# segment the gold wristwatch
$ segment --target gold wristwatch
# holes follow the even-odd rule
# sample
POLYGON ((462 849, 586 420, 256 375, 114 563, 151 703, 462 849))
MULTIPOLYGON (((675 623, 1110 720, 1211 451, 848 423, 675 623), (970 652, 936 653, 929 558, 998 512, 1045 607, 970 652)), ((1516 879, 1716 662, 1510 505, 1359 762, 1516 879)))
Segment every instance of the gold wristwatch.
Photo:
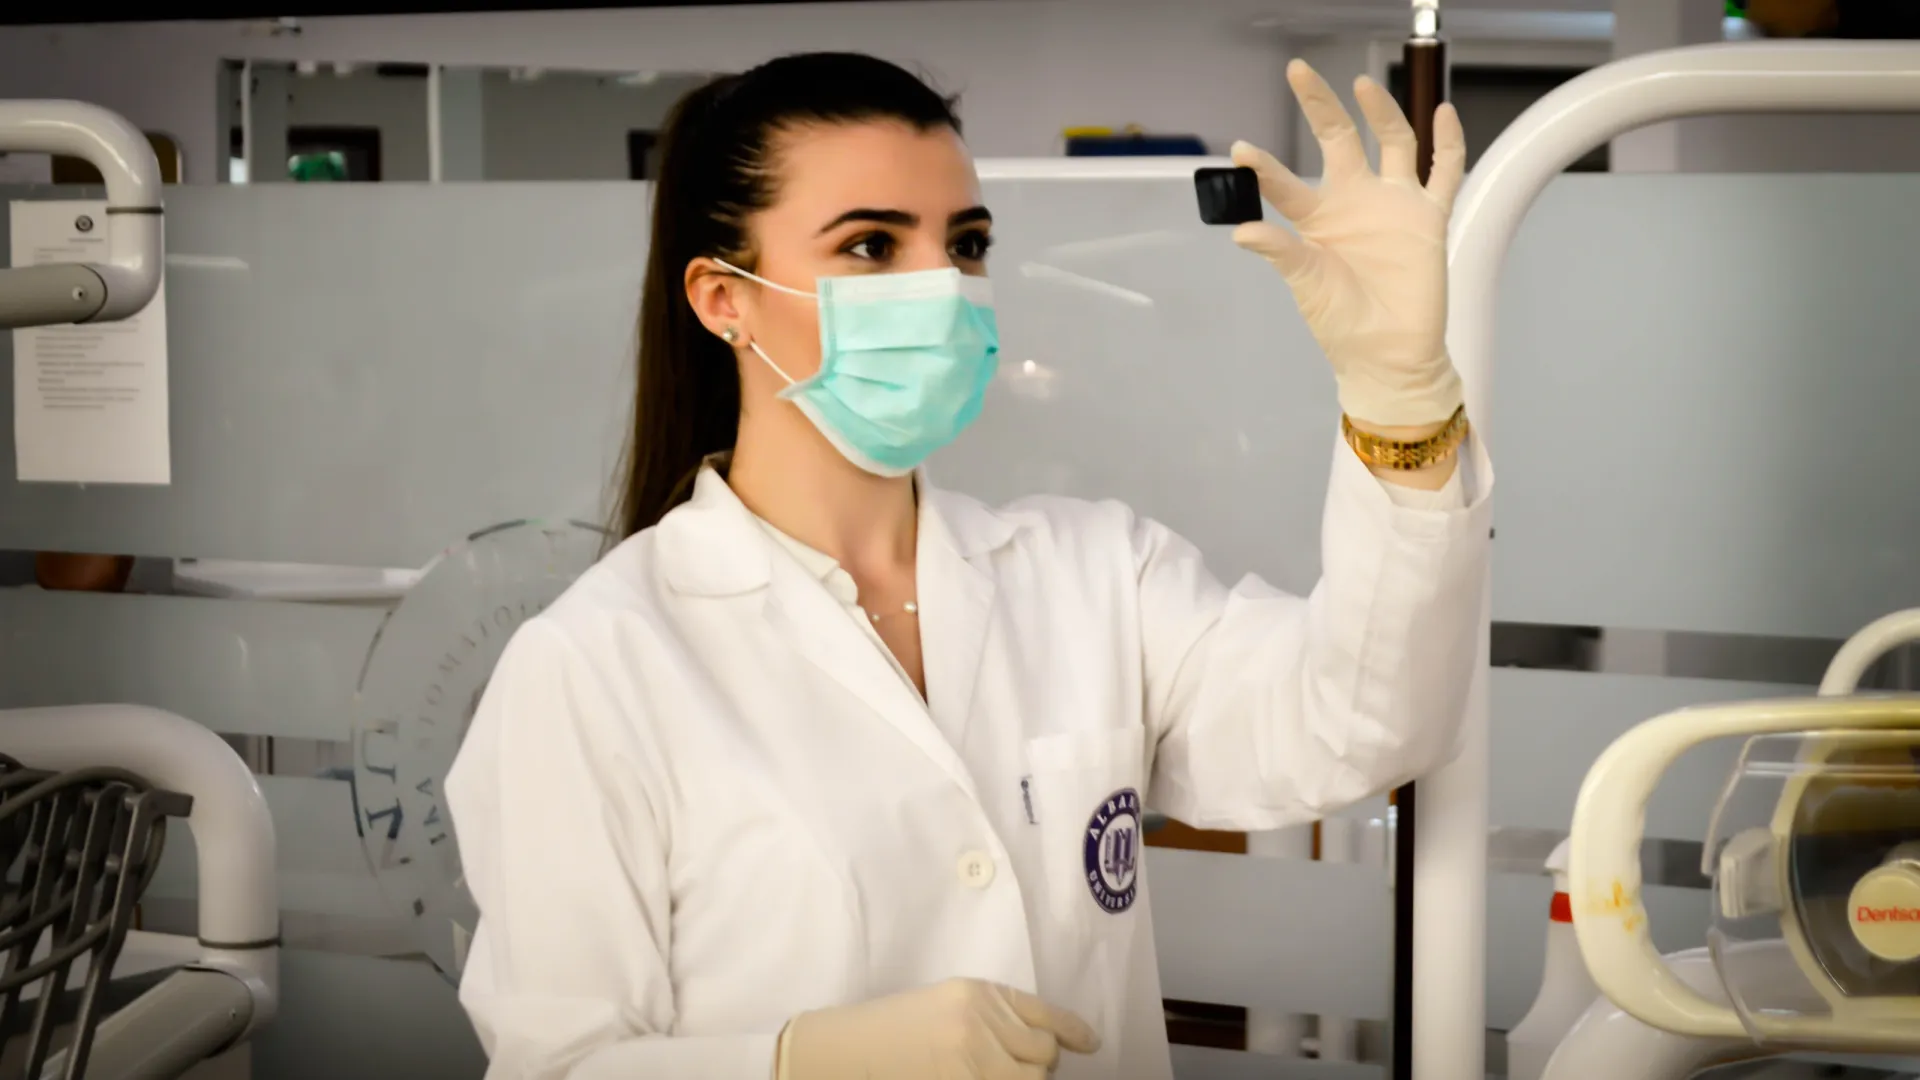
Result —
POLYGON ((1441 464, 1457 451, 1471 430, 1463 404, 1438 432, 1426 438, 1412 441, 1393 440, 1356 428, 1349 417, 1342 416, 1342 434, 1362 461, 1369 467, 1394 471, 1417 471, 1441 464))

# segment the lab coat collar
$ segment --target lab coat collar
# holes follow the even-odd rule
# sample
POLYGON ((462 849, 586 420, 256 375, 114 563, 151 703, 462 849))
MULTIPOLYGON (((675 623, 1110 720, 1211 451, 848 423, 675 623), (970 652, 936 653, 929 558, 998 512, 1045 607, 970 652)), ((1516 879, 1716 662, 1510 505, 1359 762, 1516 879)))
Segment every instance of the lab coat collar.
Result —
MULTIPOLYGON (((672 588, 683 594, 714 597, 734 595, 764 587, 770 582, 775 542, 733 492, 719 471, 725 466, 725 455, 712 455, 702 464, 689 501, 668 514, 659 525, 659 541, 663 569, 672 588)), ((920 527, 926 536, 968 563, 1010 542, 1017 527, 997 512, 971 498, 934 488, 922 469, 914 473, 920 500, 920 527)))
POLYGON ((658 525, 658 540, 662 571, 673 590, 688 595, 716 597, 740 594, 764 587, 770 579, 773 543, 715 469, 713 457, 701 466, 690 500, 669 512, 658 525))
POLYGON ((1016 530, 1015 524, 993 509, 974 499, 931 486, 923 468, 915 473, 920 500, 920 526, 945 547, 963 559, 970 560, 998 549, 1011 541, 1016 530))
POLYGON ((734 494, 719 470, 725 465, 710 460, 697 476, 692 499, 663 518, 658 535, 661 566, 670 587, 683 594, 719 598, 765 591, 764 616, 813 664, 848 690, 924 753, 967 797, 978 799, 973 780, 955 749, 965 734, 994 607, 995 580, 983 554, 1011 540, 1014 526, 974 500, 933 489, 919 473, 918 595, 923 615, 920 628, 929 699, 923 702, 879 650, 869 647, 868 636, 804 565, 780 552, 780 543, 734 494))

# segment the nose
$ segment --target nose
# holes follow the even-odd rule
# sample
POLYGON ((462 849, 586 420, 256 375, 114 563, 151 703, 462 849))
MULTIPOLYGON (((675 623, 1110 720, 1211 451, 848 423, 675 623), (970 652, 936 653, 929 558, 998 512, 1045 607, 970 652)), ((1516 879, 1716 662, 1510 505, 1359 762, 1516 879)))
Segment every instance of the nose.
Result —
POLYGON ((928 230, 916 233, 902 262, 901 269, 911 271, 935 270, 953 268, 957 264, 951 253, 948 239, 944 232, 928 230))

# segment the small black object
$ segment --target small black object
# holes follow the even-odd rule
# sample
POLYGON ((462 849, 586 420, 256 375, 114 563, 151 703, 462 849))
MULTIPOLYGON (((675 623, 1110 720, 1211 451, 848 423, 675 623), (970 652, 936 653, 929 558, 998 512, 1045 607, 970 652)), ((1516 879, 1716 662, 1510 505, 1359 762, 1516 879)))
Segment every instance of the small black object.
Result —
POLYGON ((1250 167, 1217 168, 1197 168, 1194 177, 1200 216, 1203 222, 1212 225, 1229 225, 1261 220, 1263 216, 1257 174, 1250 167))

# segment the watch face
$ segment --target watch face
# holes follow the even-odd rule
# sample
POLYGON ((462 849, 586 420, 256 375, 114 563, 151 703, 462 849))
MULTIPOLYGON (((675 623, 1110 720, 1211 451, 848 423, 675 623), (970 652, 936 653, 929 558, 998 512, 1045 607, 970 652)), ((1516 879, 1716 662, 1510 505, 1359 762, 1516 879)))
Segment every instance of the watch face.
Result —
POLYGON ((442 796, 444 780, 506 642, 517 629, 553 601, 598 557, 607 536, 600 529, 575 522, 527 522, 511 523, 479 533, 441 553, 388 616, 373 641, 356 690, 354 793, 356 827, 373 873, 393 910, 412 924, 420 948, 449 980, 457 980, 478 914, 463 877, 456 839, 442 796))

